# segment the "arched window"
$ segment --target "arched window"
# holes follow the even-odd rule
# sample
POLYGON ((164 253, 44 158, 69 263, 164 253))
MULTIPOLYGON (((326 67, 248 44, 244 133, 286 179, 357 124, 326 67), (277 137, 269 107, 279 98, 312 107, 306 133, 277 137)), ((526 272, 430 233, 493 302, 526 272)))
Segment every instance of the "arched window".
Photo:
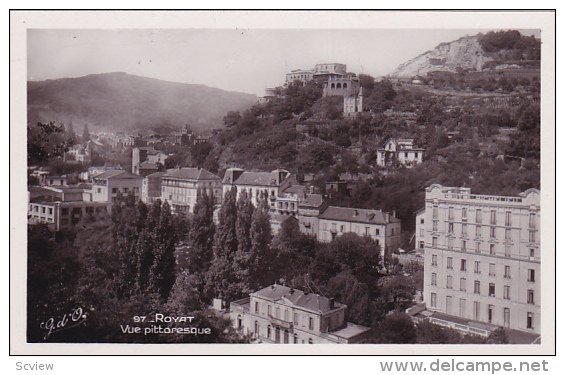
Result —
POLYGON ((347 83, 343 83, 343 88, 346 89, 347 87, 347 83))
POLYGON ((335 83, 332 83, 331 86, 332 89, 336 88, 335 87, 335 83))
POLYGON ((342 85, 341 87, 341 83, 337 83, 337 89, 341 89, 342 85))

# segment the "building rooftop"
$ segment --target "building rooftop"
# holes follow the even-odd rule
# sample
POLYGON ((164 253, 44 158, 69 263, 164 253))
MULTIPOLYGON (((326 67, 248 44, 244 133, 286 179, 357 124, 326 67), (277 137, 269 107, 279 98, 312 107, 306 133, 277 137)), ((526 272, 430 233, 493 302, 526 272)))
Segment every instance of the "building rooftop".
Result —
POLYGON ((277 178, 274 172, 256 172, 244 171, 233 181, 229 181, 229 176, 226 174, 223 182, 227 184, 231 183, 239 185, 244 185, 267 186, 272 186, 276 185, 277 178))
POLYGON ((330 206, 318 217, 321 219, 341 221, 375 224, 385 224, 397 222, 401 222, 399 219, 379 210, 352 208, 330 206))
POLYGON ((188 180, 220 180, 220 177, 202 168, 177 168, 175 169, 170 169, 161 177, 166 178, 170 178, 188 180))
POLYGON ((107 170, 93 177, 98 180, 103 179, 117 178, 124 179, 141 179, 142 177, 131 173, 124 170, 107 170))
POLYGON ((368 331, 370 331, 371 328, 359 325, 349 322, 348 321, 346 327, 336 331, 332 331, 331 334, 332 335, 348 340, 359 335, 368 331))
POLYGON ((253 293, 250 295, 273 301, 283 300, 295 306, 317 313, 321 313, 323 314, 333 310, 347 307, 345 305, 335 302, 328 298, 317 294, 305 292, 282 285, 274 284, 253 293))
POLYGON ((139 169, 150 170, 158 170, 159 166, 156 163, 144 162, 139 165, 139 169))
POLYGON ((319 194, 308 194, 299 204, 300 207, 308 207, 319 208, 323 203, 323 196, 319 194))
POLYGON ((166 173, 164 172, 156 172, 152 173, 146 176, 148 178, 154 178, 161 177, 166 173))

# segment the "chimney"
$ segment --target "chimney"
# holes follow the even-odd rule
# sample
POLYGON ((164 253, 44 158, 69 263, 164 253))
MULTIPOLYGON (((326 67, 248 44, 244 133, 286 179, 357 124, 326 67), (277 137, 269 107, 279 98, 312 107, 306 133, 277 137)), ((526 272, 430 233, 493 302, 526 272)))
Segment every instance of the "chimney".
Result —
POLYGON ((387 211, 385 214, 385 221, 388 222, 389 222, 390 218, 390 215, 387 211))

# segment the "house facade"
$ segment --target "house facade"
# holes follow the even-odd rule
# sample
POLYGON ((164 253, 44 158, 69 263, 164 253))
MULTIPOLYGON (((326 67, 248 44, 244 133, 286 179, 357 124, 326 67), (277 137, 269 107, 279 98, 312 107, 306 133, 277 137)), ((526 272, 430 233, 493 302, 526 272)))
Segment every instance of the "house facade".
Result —
POLYGON ((366 341, 370 328, 347 322, 345 316, 347 306, 331 299, 317 294, 305 292, 282 285, 275 284, 251 293, 250 297, 230 303, 230 317, 235 328, 244 334, 250 335, 259 342, 289 344, 340 343, 362 343, 366 341))
POLYGON ((541 284, 540 263, 540 191, 531 188, 515 197, 471 194, 470 188, 445 187, 435 184, 426 189, 424 224, 425 235, 424 300, 428 310, 457 318, 460 326, 490 330, 500 327, 536 334, 541 332, 540 321, 541 284))
POLYGON ((389 139, 381 146, 383 147, 377 149, 377 165, 381 167, 385 167, 393 165, 396 163, 407 166, 411 166, 417 164, 422 163, 425 150, 421 148, 416 147, 413 142, 413 139, 389 139))
POLYGON ((107 202, 111 204, 116 201, 119 194, 126 195, 132 193, 136 199, 141 199, 142 177, 123 170, 109 170, 92 177, 92 200, 96 202, 107 202))
POLYGON ((238 195, 243 191, 247 192, 253 204, 257 205, 264 196, 268 199, 270 209, 276 208, 276 200, 280 192, 286 188, 297 184, 295 176, 288 171, 283 169, 277 169, 270 172, 254 172, 248 171, 238 168, 228 168, 225 173, 222 181, 223 189, 223 194, 231 190, 232 187, 235 187, 238 195))
POLYGON ((144 203, 151 203, 157 199, 161 199, 161 193, 162 177, 166 172, 156 172, 146 176, 142 182, 142 191, 141 198, 144 203))
POLYGON ((195 206, 199 192, 205 190, 213 195, 217 203, 220 203, 222 199, 222 183, 220 177, 202 168, 177 168, 168 170, 161 176, 161 201, 167 201, 171 207, 172 212, 178 214, 192 214, 195 206))

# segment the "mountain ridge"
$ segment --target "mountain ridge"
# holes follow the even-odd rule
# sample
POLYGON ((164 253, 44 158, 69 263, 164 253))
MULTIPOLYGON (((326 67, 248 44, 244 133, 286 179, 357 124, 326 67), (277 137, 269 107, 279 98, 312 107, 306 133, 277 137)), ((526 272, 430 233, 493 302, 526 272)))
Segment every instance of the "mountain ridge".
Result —
POLYGON ((178 128, 188 123, 196 130, 206 130, 221 127, 223 115, 231 110, 245 110, 257 101, 256 95, 218 89, 201 84, 191 84, 169 81, 134 75, 122 72, 112 72, 85 75, 80 77, 73 77, 27 82, 28 104, 28 122, 47 121, 86 123, 94 129, 146 130, 156 126, 164 126, 178 128))

